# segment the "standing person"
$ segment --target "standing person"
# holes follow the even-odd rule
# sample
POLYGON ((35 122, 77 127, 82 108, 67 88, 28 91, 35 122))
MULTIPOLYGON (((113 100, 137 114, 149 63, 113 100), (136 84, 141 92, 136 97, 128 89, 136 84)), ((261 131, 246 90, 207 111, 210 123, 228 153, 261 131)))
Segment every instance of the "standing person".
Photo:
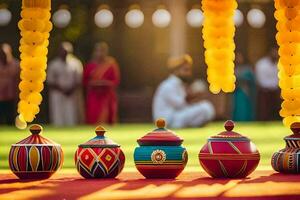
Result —
POLYGON ((255 72, 258 88, 258 119, 264 121, 277 119, 279 115, 277 115, 280 105, 280 99, 278 83, 278 70, 277 66, 278 62, 278 52, 277 48, 273 47, 269 51, 268 55, 260 59, 256 64, 255 68, 255 72))
POLYGON ((95 45, 92 60, 85 66, 83 79, 83 83, 85 87, 86 91, 86 121, 88 124, 105 123, 112 124, 117 121, 117 117, 118 107, 117 100, 116 89, 120 82, 120 78, 119 67, 115 59, 109 56, 109 48, 107 44, 102 42, 95 45))
POLYGON ((214 119, 216 113, 215 109, 213 105, 207 98, 205 93, 200 94, 202 95, 201 101, 199 97, 200 96, 199 92, 196 94, 189 89, 189 85, 191 81, 192 75, 192 67, 193 59, 188 55, 182 55, 184 56, 174 57, 169 59, 168 63, 168 67, 171 73, 169 77, 160 84, 154 96, 153 103, 153 114, 154 120, 158 118, 164 118, 168 121, 168 126, 172 128, 197 127, 201 126, 210 121, 214 119))
POLYGON ((17 98, 17 91, 18 93, 17 87, 19 71, 19 67, 18 62, 14 58, 12 54, 12 50, 10 45, 6 44, 2 44, 0 47, 0 124, 4 123, 7 124, 11 125, 14 123, 15 109, 15 105, 17 98))
POLYGON ((50 119, 51 123, 57 126, 70 126, 75 125, 79 122, 80 108, 79 98, 78 92, 80 89, 82 77, 82 63, 72 54, 73 48, 71 43, 67 42, 63 42, 60 46, 57 57, 52 61, 49 64, 47 76, 47 81, 49 88, 50 119))
POLYGON ((253 121, 255 118, 255 77, 254 72, 250 65, 246 62, 244 57, 241 52, 237 52, 236 55, 236 70, 235 72, 237 80, 236 83, 236 89, 233 95, 233 120, 236 121, 253 121))

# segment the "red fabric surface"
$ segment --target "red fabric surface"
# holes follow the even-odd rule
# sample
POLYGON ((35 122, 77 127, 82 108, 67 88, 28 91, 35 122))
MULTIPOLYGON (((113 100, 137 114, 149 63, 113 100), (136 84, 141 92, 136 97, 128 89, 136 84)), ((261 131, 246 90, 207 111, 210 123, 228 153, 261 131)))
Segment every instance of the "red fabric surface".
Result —
POLYGON ((137 173, 133 172, 127 172, 123 173, 116 179, 111 179, 85 180, 78 175, 69 173, 65 174, 61 172, 55 175, 50 180, 36 181, 24 181, 18 180, 13 174, 0 174, 0 199, 41 199, 45 200, 50 199, 290 199, 300 199, 300 176, 279 174, 272 171, 255 171, 249 178, 243 179, 215 179, 209 178, 204 172, 185 172, 175 180, 147 180, 137 173))

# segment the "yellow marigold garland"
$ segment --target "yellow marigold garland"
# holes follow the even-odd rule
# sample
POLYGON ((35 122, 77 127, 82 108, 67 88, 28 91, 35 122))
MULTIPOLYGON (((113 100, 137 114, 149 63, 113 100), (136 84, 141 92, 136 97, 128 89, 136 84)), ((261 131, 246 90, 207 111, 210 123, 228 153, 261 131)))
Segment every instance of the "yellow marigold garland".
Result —
POLYGON ((19 96, 20 100, 18 106, 18 111, 19 115, 16 119, 16 126, 19 128, 26 128, 27 124, 33 121, 39 112, 39 106, 42 101, 41 93, 43 89, 43 84, 46 78, 47 58, 50 32, 52 28, 52 23, 50 22, 51 14, 50 12, 51 8, 51 0, 23 0, 22 3, 21 19, 18 24, 21 34, 20 47, 19 49, 21 53, 20 57, 21 75, 20 73, 21 81, 19 85, 20 92, 19 96))
POLYGON ((277 19, 277 23, 276 27, 278 31, 276 38, 277 42, 279 46, 279 55, 280 57, 278 65, 279 71, 279 85, 281 89, 281 95, 284 100, 281 107, 280 115, 284 118, 283 122, 285 126, 290 127, 291 124, 295 122, 300 122, 300 0, 275 0, 275 18, 277 19))
POLYGON ((234 42, 235 28, 233 18, 234 12, 237 7, 237 3, 236 0, 202 0, 202 7, 204 14, 203 32, 204 46, 206 50, 205 53, 205 61, 208 66, 207 73, 210 91, 215 94, 219 93, 221 90, 225 92, 233 92, 235 88, 235 83, 236 79, 234 75, 234 65, 235 53, 234 55, 235 46, 234 42))

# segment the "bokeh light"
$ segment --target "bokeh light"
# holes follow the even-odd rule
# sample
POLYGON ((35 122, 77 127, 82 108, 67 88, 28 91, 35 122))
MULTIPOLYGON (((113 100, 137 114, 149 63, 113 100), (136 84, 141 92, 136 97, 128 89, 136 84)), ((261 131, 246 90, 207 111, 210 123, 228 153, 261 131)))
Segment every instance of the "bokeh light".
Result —
POLYGON ((236 27, 238 27, 242 25, 244 21, 244 16, 242 12, 238 9, 236 9, 234 15, 234 23, 236 27))
POLYGON ((11 12, 6 8, 1 8, 0 11, 0 26, 5 26, 9 24, 11 20, 12 16, 11 12))
POLYGON ((201 27, 201 26, 203 22, 203 14, 201 10, 197 8, 194 8, 190 10, 187 14, 186 19, 188 24, 192 27, 198 28, 201 27))
POLYGON ((53 16, 52 20, 54 25, 58 28, 64 28, 68 26, 70 22, 72 17, 71 18, 71 14, 70 11, 64 8, 62 9, 60 9, 56 11, 53 15, 53 16))
POLYGON ((143 25, 144 21, 144 16, 143 12, 139 9, 132 9, 128 11, 125 17, 125 23, 131 28, 137 28, 143 25))
POLYGON ((250 26, 254 28, 262 28, 264 25, 266 21, 266 17, 263 11, 259 9, 255 8, 254 8, 250 10, 247 15, 247 20, 250 26))
POLYGON ((155 26, 160 28, 164 28, 168 26, 170 24, 171 20, 171 15, 168 10, 161 8, 158 9, 153 13, 152 17, 152 21, 155 26))
POLYGON ((101 9, 95 14, 94 21, 95 19, 95 24, 100 28, 106 28, 110 26, 113 22, 114 18, 113 13, 108 9, 101 9))

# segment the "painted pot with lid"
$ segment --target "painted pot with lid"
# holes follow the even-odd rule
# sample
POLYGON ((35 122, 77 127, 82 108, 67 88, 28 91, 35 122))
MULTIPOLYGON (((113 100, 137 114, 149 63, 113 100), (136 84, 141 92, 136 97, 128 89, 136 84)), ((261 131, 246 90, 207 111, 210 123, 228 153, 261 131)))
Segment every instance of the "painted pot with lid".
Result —
POLYGON ((250 139, 238 133, 233 131, 234 127, 234 122, 229 120, 225 123, 225 127, 226 131, 224 131, 217 135, 210 137, 207 142, 200 151, 199 156, 199 160, 201 165, 206 172, 211 176, 217 178, 242 178, 246 177, 256 169, 260 160, 260 154, 256 147, 250 140, 250 139))
POLYGON ((21 179, 46 179, 52 176, 56 171, 62 167, 63 161, 63 152, 61 146, 53 141, 42 136, 41 135, 43 128, 39 125, 32 125, 30 128, 31 135, 17 143, 12 145, 10 150, 9 157, 9 164, 10 168, 15 175, 21 179))
POLYGON ((188 159, 188 155, 186 149, 181 145, 184 140, 179 137, 173 132, 165 128, 166 124, 165 120, 159 119, 156 123, 157 129, 156 129, 137 140, 139 147, 136 147, 134 154, 134 159, 137 170, 146 178, 163 178, 172 179, 177 177, 184 169, 187 163, 188 159))
POLYGON ((272 157, 271 163, 274 170, 281 173, 285 173, 298 174, 300 173, 300 161, 299 163, 300 156, 299 151, 300 153, 300 124, 299 122, 295 122, 290 127, 293 133, 293 134, 289 135, 284 138, 286 145, 286 147, 274 153, 272 157))
POLYGON ((85 178, 113 178, 117 176, 123 170, 125 161, 125 156, 119 145, 112 140, 105 136, 106 131, 102 126, 98 126, 95 131, 97 136, 88 141, 84 143, 79 145, 77 150, 75 154, 75 164, 79 173, 85 178))

